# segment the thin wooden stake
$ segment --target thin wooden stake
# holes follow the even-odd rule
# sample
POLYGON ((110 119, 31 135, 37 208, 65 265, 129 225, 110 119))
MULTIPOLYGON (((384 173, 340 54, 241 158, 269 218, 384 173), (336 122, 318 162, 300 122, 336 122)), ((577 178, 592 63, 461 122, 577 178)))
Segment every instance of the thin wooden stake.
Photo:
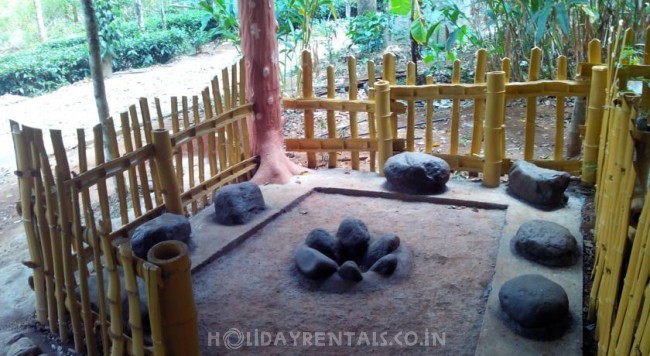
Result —
MULTIPOLYGON (((349 76, 349 100, 357 100, 358 94, 357 78, 356 67, 356 58, 350 55, 347 60, 349 76)), ((356 112, 349 112, 350 126, 350 134, 352 139, 357 139, 359 136, 357 114, 356 112)), ((351 152, 351 168, 354 170, 359 170, 360 164, 359 156, 359 152, 351 152)))

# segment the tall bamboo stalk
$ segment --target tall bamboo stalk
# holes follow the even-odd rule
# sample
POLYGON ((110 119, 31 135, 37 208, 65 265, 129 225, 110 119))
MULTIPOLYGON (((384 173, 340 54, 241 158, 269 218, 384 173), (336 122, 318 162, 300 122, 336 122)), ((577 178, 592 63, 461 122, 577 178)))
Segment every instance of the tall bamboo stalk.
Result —
POLYGON ((375 83, 375 115, 377 123, 378 133, 378 161, 379 175, 384 176, 384 165, 387 159, 392 156, 393 146, 393 139, 391 125, 390 98, 390 83, 384 80, 380 80, 375 83))
MULTIPOLYGON (((305 49, 302 53, 302 62, 301 66, 302 72, 302 98, 309 99, 313 98, 313 64, 311 52, 305 49)), ((304 130, 306 139, 314 139, 314 115, 313 110, 304 110, 304 130)), ((307 155, 307 164, 308 168, 316 168, 316 157, 315 153, 309 152, 307 155)))
MULTIPOLYGON (((450 155, 457 155, 459 146, 459 138, 460 116, 460 99, 454 98, 452 102, 451 124, 450 151, 450 155)), ((458 59, 454 61, 452 75, 451 84, 460 84, 460 71, 461 63, 458 59)))
MULTIPOLYGON (((565 96, 556 96, 556 110, 555 133, 554 160, 563 160, 564 136, 564 116, 565 96)), ((556 80, 567 80, 567 57, 562 55, 557 58, 557 69, 556 80)))
MULTIPOLYGON (((481 150, 483 135, 483 121, 485 114, 485 99, 474 99, 474 116, 471 149, 470 154, 473 156, 479 155, 481 150)), ((485 78, 488 54, 485 49, 478 49, 476 56, 476 66, 474 78, 474 83, 480 84, 481 83, 485 83, 485 78)))
POLYGON ((606 80, 608 73, 607 67, 603 66, 595 66, 592 71, 591 83, 586 122, 586 131, 584 143, 584 155, 582 165, 582 171, 581 180, 584 185, 592 185, 596 183, 596 176, 598 168, 597 162, 598 158, 599 139, 601 132, 606 96, 606 80))
MULTIPOLYGON (((374 88, 374 84, 376 80, 375 73, 375 62, 371 60, 367 62, 368 84, 368 100, 374 101, 374 97, 375 93, 374 88)), ((377 132, 376 125, 375 114, 369 112, 367 117, 370 139, 377 139, 377 132)), ((376 171, 376 152, 373 151, 369 153, 370 168, 371 173, 376 171)))
MULTIPOLYGON (((415 151, 415 100, 407 100, 407 116, 406 149, 411 152, 415 151)), ((406 84, 408 85, 415 86, 416 82, 416 67, 414 62, 407 62, 407 77, 406 84)))
MULTIPOLYGON (((426 118, 425 141, 425 153, 430 154, 433 152, 434 143, 433 140, 433 121, 434 111, 433 100, 427 98, 426 103, 426 118)), ((426 84, 431 85, 434 83, 432 75, 426 75, 426 84)))
MULTIPOLYGON (((327 67, 327 95, 328 99, 335 99, 335 73, 334 66, 331 65, 327 67)), ((333 110, 327 110, 327 118, 328 138, 333 139, 337 139, 336 115, 333 110)), ((337 151, 330 151, 328 154, 328 168, 336 168, 337 164, 337 151)))
POLYGON ((485 115, 485 159, 483 171, 483 185, 487 187, 498 187, 500 183, 502 161, 500 141, 502 126, 499 119, 503 116, 503 111, 505 107, 505 72, 492 72, 487 74, 487 99, 485 115))
MULTIPOLYGON (((537 112, 537 97, 530 97, 526 99, 526 119, 525 126, 524 149, 524 159, 529 160, 533 159, 534 155, 535 139, 535 127, 537 112)), ((528 75, 528 81, 530 82, 539 80, 539 76, 541 64, 542 49, 536 47, 531 50, 531 54, 528 75)))
MULTIPOLYGON (((358 94, 357 76, 356 69, 356 58, 352 56, 348 56, 347 62, 348 66, 349 84, 349 100, 357 100, 358 94)), ((359 138, 358 121, 356 112, 349 112, 350 126, 350 134, 352 139, 355 139, 359 138)), ((351 168, 354 170, 359 170, 360 163, 359 158, 359 152, 351 152, 351 168)))
POLYGON ((156 155, 155 157, 158 174, 161 178, 161 183, 163 190, 163 194, 166 210, 171 213, 179 214, 183 215, 183 210, 178 183, 174 178, 175 177, 172 162, 172 151, 171 142, 168 131, 163 129, 157 129, 153 131, 153 141, 156 155))
POLYGON ((130 243, 126 242, 118 246, 119 255, 124 274, 125 291, 127 294, 129 310, 129 323, 131 331, 131 354, 138 356, 144 356, 144 340, 139 293, 135 273, 133 266, 133 256, 130 243))

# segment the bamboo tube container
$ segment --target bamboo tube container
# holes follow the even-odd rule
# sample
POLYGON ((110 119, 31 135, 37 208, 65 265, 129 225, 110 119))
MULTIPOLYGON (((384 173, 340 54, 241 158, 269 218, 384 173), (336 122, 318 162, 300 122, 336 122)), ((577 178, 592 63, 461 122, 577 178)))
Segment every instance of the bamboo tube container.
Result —
MULTIPOLYGON (((348 63, 349 87, 349 100, 357 100, 358 96, 357 74, 356 71, 356 58, 353 56, 348 56, 347 65, 348 63)), ((351 138, 355 139, 359 138, 359 134, 357 116, 357 112, 349 112, 350 126, 350 130, 351 138)), ((360 165, 359 152, 351 152, 351 168, 354 170, 359 170, 360 165)))
POLYGON ((165 345, 163 341, 163 337, 162 324, 160 312, 160 304, 159 289, 162 284, 161 269, 150 262, 144 262, 143 266, 144 270, 144 277, 146 285, 147 296, 147 300, 149 308, 149 323, 150 323, 153 352, 154 356, 165 356, 165 345))
POLYGON ((20 189, 21 205, 23 226, 25 230, 31 261, 33 274, 36 316, 38 322, 44 325, 48 323, 47 307, 45 285, 45 280, 43 270, 43 260, 41 248, 34 229, 33 213, 31 204, 32 192, 31 181, 30 150, 28 142, 26 140, 24 131, 20 132, 12 132, 16 152, 17 164, 17 173, 20 184, 20 189))
MULTIPOLYGON (((313 63, 311 53, 308 49, 302 52, 302 62, 301 66, 302 72, 302 98, 309 99, 313 98, 313 63)), ((304 123, 305 139, 314 139, 314 115, 313 110, 304 110, 304 123)), ((316 155, 312 152, 307 152, 307 164, 308 168, 316 168, 316 155)))
MULTIPOLYGON (((454 98, 452 102, 451 124, 450 145, 450 155, 458 155, 459 138, 460 116, 460 99, 454 98)), ((458 59, 453 62, 453 69, 451 83, 454 84, 460 84, 460 69, 461 63, 458 59)))
MULTIPOLYGON (((472 137, 471 150, 470 154, 473 156, 480 155, 483 137, 483 119, 485 115, 485 99, 474 99, 474 116, 472 137)), ((479 49, 476 54, 477 60, 474 79, 475 84, 485 83, 485 76, 487 64, 487 58, 488 54, 485 49, 479 49)))
POLYGON ((133 266, 133 257, 131 249, 131 245, 128 241, 119 245, 118 249, 122 267, 124 271, 125 291, 127 294, 129 310, 129 323, 131 331, 132 347, 131 354, 138 356, 144 356, 144 340, 139 293, 135 273, 133 266))
MULTIPOLYGON (((370 60, 367 62, 368 84, 368 101, 374 101, 374 84, 376 80, 375 71, 375 65, 374 61, 370 60)), ((376 125, 375 114, 369 112, 367 118, 369 133, 371 139, 377 139, 377 132, 376 125)), ((369 154, 370 167, 369 168, 371 172, 376 172, 376 152, 372 150, 369 154)))
MULTIPOLYGON (((407 115, 406 150, 414 153, 415 149, 415 100, 407 100, 407 115)), ((406 84, 410 86, 415 86, 416 82, 416 67, 414 62, 410 61, 407 65, 407 75, 406 84)))
POLYGON ((197 322, 197 311, 193 296, 190 268, 191 262, 186 245, 178 241, 165 241, 155 245, 149 250, 147 257, 150 262, 160 267, 162 271, 162 288, 159 295, 162 330, 166 352, 171 355, 200 355, 197 322))
MULTIPOLYGON (((434 145, 433 140, 433 116, 434 112, 433 111, 434 107, 433 106, 433 100, 426 100, 426 118, 425 141, 425 153, 432 154, 434 145)), ((433 77, 430 75, 426 75, 426 85, 433 85, 433 77)))
MULTIPOLYGON (((331 65, 327 67, 327 93, 328 99, 335 99, 335 71, 334 66, 331 65)), ((336 116, 334 110, 328 110, 326 115, 327 117, 328 139, 336 139, 337 135, 336 120, 336 116)), ((329 151, 328 154, 328 168, 336 168, 337 164, 337 151, 329 151)))
MULTIPOLYGON (((564 136, 564 116, 565 96, 556 96, 556 110, 555 133, 554 160, 563 160, 564 136)), ((556 80, 567 80, 567 57, 562 55, 557 58, 557 69, 556 80)))
MULTIPOLYGON (((524 156, 524 160, 530 160, 534 158, 535 134, 535 126, 537 111, 537 97, 530 97, 526 99, 526 112, 524 156)), ((530 82, 539 80, 539 76, 541 64, 541 60, 542 52, 540 48, 536 47, 531 50, 531 54, 528 75, 528 81, 530 82)))
POLYGON ((502 160, 500 142, 502 126, 500 122, 505 106, 505 72, 492 72, 487 74, 487 99, 485 115, 485 159, 483 173, 483 185, 486 187, 498 187, 500 183, 502 160))
POLYGON ((598 157, 599 139, 601 132, 606 96, 606 81, 608 73, 606 66, 597 66, 593 68, 587 114, 586 130, 584 144, 584 155, 582 165, 582 169, 581 180, 583 185, 592 185, 596 183, 596 177, 598 169, 598 157))
POLYGON ((163 129, 157 129, 153 131, 153 142, 155 149, 156 166, 158 170, 158 174, 161 179, 161 183, 163 190, 163 194, 165 205, 167 212, 183 215, 183 208, 177 181, 174 178, 174 171, 172 163, 172 151, 171 142, 168 131, 163 129))
POLYGON ((388 82, 384 80, 380 80, 375 83, 375 115, 377 123, 378 135, 378 159, 379 175, 384 177, 384 165, 387 159, 393 155, 393 139, 391 127, 390 96, 390 87, 388 82))

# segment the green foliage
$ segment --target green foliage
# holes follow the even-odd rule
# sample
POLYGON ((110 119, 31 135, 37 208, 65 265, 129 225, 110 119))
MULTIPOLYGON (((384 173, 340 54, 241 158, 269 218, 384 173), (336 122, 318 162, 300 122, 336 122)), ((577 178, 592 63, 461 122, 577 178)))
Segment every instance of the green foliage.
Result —
POLYGON ((387 27, 388 23, 388 16, 384 13, 376 12, 378 13, 367 13, 361 16, 358 16, 350 20, 347 30, 347 34, 353 44, 358 46, 358 53, 375 53, 383 49, 384 43, 384 38, 383 34, 387 27))
POLYGON ((212 37, 220 37, 230 41, 239 49, 241 45, 241 40, 239 36, 239 26, 236 6, 231 2, 226 3, 224 0, 200 0, 199 5, 206 12, 201 19, 201 31, 209 31, 212 37))
POLYGON ((98 0, 94 2, 94 10, 96 15, 99 35, 99 39, 101 51, 101 57, 104 58, 115 56, 117 43, 121 40, 122 34, 116 15, 119 10, 119 0, 98 0))
POLYGON ((190 48, 189 38, 187 33, 177 28, 172 28, 167 31, 150 31, 145 33, 139 37, 125 39, 119 43, 116 49, 116 55, 113 61, 113 68, 118 71, 130 68, 139 68, 148 66, 159 63, 167 63, 174 57, 188 52, 190 48))

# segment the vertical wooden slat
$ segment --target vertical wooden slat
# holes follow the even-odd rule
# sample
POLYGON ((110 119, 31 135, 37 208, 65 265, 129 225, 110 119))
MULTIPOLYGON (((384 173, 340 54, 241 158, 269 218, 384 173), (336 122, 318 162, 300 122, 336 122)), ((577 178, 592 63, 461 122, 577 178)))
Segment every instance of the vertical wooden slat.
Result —
POLYGON ((162 281, 160 268, 149 262, 145 262, 143 265, 144 268, 146 289, 147 293, 147 303, 149 307, 149 321, 151 329, 151 334, 153 353, 156 356, 165 356, 165 349, 163 340, 162 323, 160 312, 160 308, 159 289, 162 281))
MULTIPOLYGON (((187 153, 188 172, 189 186, 189 190, 195 186, 195 179, 194 170, 195 166, 194 161, 194 143, 191 139, 186 145, 187 153)), ((184 129, 186 130, 190 128, 189 116, 188 99, 185 95, 182 98, 182 113, 184 129)), ((195 214, 197 210, 197 202, 194 200, 192 200, 191 209, 192 214, 195 214)))
MULTIPOLYGON (((118 197, 120 204, 120 209, 121 221, 123 225, 127 224, 129 222, 128 215, 128 208, 126 200, 126 191, 124 177, 122 173, 115 175, 115 179, 117 187, 118 197)), ((106 122, 106 129, 108 132, 108 136, 110 140, 110 151, 114 158, 120 157, 120 155, 114 125, 112 118, 109 118, 106 122)))
MULTIPOLYGON (((233 159, 230 165, 233 165, 241 161, 241 151, 242 153, 241 141, 242 141, 241 137, 240 122, 243 120, 239 120, 238 122, 232 124, 233 132, 233 159)), ((231 109, 236 108, 239 95, 238 92, 238 83, 237 79, 238 75, 237 69, 237 65, 233 64, 231 67, 231 109)))
MULTIPOLYGON (((370 60, 367 62, 368 84, 368 97, 370 101, 374 101, 374 84, 376 80, 375 73, 375 65, 374 61, 370 60)), ((371 139, 377 139, 376 124, 375 113, 368 113, 367 121, 368 120, 369 135, 371 139)), ((372 151, 369 155, 370 165, 370 171, 375 173, 376 169, 376 152, 372 151)))
MULTIPOLYGON (((311 52, 305 49, 302 53, 302 62, 301 66, 302 72, 302 97, 308 99, 313 98, 313 64, 311 52)), ((306 139, 314 139, 314 115, 313 110, 304 110, 304 130, 306 139)), ((307 164, 308 168, 316 168, 316 154, 310 151, 307 155, 307 164)))
MULTIPOLYGON (((460 99, 453 99, 452 104, 451 122, 450 147, 450 155, 457 155, 459 146, 459 138, 460 116, 460 99)), ((460 66, 461 62, 458 59, 454 61, 453 68, 451 84, 460 84, 460 66)))
MULTIPOLYGON (((473 156, 480 155, 483 137, 483 121, 485 117, 485 99, 474 99, 474 109, 472 138, 470 154, 473 156)), ((485 49, 478 49, 476 56, 476 66, 474 79, 474 83, 485 83, 485 75, 487 64, 487 58, 488 54, 485 49)), ((495 121, 493 124, 497 124, 495 121)))
MULTIPOLYGON (((347 62, 348 66, 349 78, 349 100, 356 100, 358 96, 357 74, 356 71, 356 58, 350 55, 347 62)), ((359 137, 358 127, 357 112, 349 112, 351 138, 355 139, 359 137)), ((354 170, 359 170, 360 163, 359 156, 359 152, 351 152, 351 168, 354 170)))
MULTIPOLYGON (((146 211, 152 210, 153 206, 151 198, 151 193, 149 187, 149 183, 147 171, 145 164, 144 163, 137 165, 138 174, 140 178, 140 185, 142 192, 142 199, 143 199, 146 211)), ((142 133, 142 129, 140 125, 136 107, 132 104, 129 108, 129 112, 134 136, 134 141, 135 149, 139 149, 143 147, 142 133)), ((146 123, 143 123, 145 131, 145 138, 149 144, 151 141, 150 133, 146 134, 147 129, 146 127, 146 123)), ((139 205, 140 196, 136 195, 139 205)), ((149 132, 151 132, 151 128, 149 128, 149 132)), ((152 167, 153 170, 156 167, 152 167)))
MULTIPOLYGON (((198 179, 199 183, 205 182, 205 154, 204 137, 202 136, 197 137, 198 161, 198 179)), ((193 116, 193 125, 197 126, 201 121, 199 110, 199 100, 198 96, 192 96, 193 116)), ((207 194, 201 199, 203 207, 206 207, 208 203, 207 198, 207 194)), ((208 134, 213 137, 213 133, 208 134)))
POLYGON ((137 356, 144 356, 144 340, 139 291, 133 266, 133 255, 131 249, 131 245, 128 241, 119 245, 118 250, 121 263, 124 274, 124 289, 127 295, 129 309, 128 320, 131 331, 131 354, 137 356))
MULTIPOLYGON (((134 213, 137 218, 142 215, 139 196, 136 169, 135 165, 128 168, 129 185, 129 189, 131 197, 134 213)), ((131 130, 127 111, 120 114, 123 138, 125 149, 125 153, 133 152, 133 148, 131 130)))
MULTIPOLYGON (((564 116, 565 96, 556 96, 556 110, 555 135, 554 160, 563 160, 564 135, 564 116)), ((557 58, 557 73, 556 80, 567 80, 567 57, 562 55, 557 58)))
MULTIPOLYGON (((535 127, 537 111, 537 97, 530 97, 526 99, 526 110, 524 148, 524 160, 530 160, 534 158, 535 136, 535 127)), ((539 76, 541 64, 541 58, 542 52, 540 48, 535 47, 531 50, 531 54, 528 75, 528 81, 530 82, 539 80, 539 76)))
MULTIPOLYGON (((219 167, 220 171, 226 170, 227 166, 227 146, 226 131, 224 127, 217 130, 217 148, 219 160, 219 167)), ((223 112, 222 99, 218 77, 215 77, 212 81, 212 87, 215 105, 215 115, 219 115, 223 112)))
MULTIPOLYGON (((152 143, 152 130, 153 130, 148 102, 147 98, 139 98, 140 107, 143 118, 143 123, 145 135, 145 142, 148 144, 152 143)), ((162 197, 160 194, 160 185, 159 180, 156 174, 155 160, 149 161, 150 173, 150 177, 152 181, 153 186, 154 198, 155 204, 158 205, 162 203, 162 197)), ((147 210, 152 209, 147 206, 147 210)), ((147 200, 147 194, 144 195, 147 200)), ((145 199, 145 205, 147 204, 145 199)), ((147 188, 148 190, 148 183, 147 188)))
POLYGON ((156 165, 158 169, 158 173, 161 178, 161 182, 163 189, 163 194, 166 210, 171 213, 178 214, 183 214, 182 201, 180 195, 180 189, 173 173, 174 170, 172 162, 172 149, 170 137, 168 131, 163 129, 159 129, 153 131, 153 143, 155 147, 155 153, 156 165))
MULTIPOLYGON (((183 153, 179 146, 174 155, 175 162, 175 166, 176 178, 179 185, 179 189, 182 191, 184 188, 184 177, 182 157, 183 153)), ((175 134, 180 131, 179 126, 179 122, 178 101, 177 97, 171 97, 171 103, 172 117, 171 115, 172 123, 172 132, 175 134)), ((160 177, 162 186, 162 180, 166 178, 160 177)))
MULTIPOLYGON (((236 148, 235 133, 234 124, 228 124, 226 127, 226 135, 225 142, 227 150, 226 156, 228 160, 226 166, 232 166, 236 161, 236 148)), ((222 69, 222 80, 224 100, 224 110, 228 111, 232 109, 231 87, 230 82, 230 75, 227 68, 222 69)))
MULTIPOLYGON (((327 67, 327 95, 329 99, 335 99, 335 71, 334 66, 331 65, 327 67)), ((327 110, 327 118, 328 138, 333 139, 337 138, 336 115, 333 110, 327 110)), ((336 168, 337 164, 337 151, 329 151, 328 154, 328 168, 336 168)))
MULTIPOLYGON (((427 99, 426 102, 426 118, 425 141, 425 153, 430 154, 433 152, 433 145, 434 147, 433 138, 433 118, 434 114, 433 109, 433 100, 427 99)), ((434 84, 432 75, 426 75, 426 84, 429 85, 434 84)))
POLYGON ((154 98, 157 116, 157 117, 158 128, 163 128, 165 127, 164 122, 164 117, 162 111, 160 100, 158 98, 154 98))
MULTIPOLYGON (((389 52, 384 54, 383 58, 382 79, 388 81, 390 85, 395 85, 396 83, 395 62, 396 58, 394 54, 389 52)), ((396 113, 392 113, 391 120, 391 133, 393 138, 397 138, 398 118, 396 113)))
MULTIPOLYGON (((406 140, 406 149, 411 152, 415 151, 415 100, 407 100, 407 117, 406 140)), ((407 67, 407 75, 406 84, 411 86, 415 86, 416 76, 416 72, 415 74, 416 67, 414 62, 408 62, 407 67)))
MULTIPOLYGON (((501 141, 502 157, 506 159, 506 110, 504 110, 501 120, 502 129, 501 134, 501 141)), ((505 82, 506 84, 510 82, 510 74, 511 62, 510 58, 502 58, 502 70, 505 74, 505 82)))
POLYGON ((384 165, 387 159, 392 156, 393 145, 393 140, 391 127, 390 96, 390 87, 389 82, 382 80, 375 83, 375 114, 377 119, 378 137, 378 155, 379 175, 384 176, 384 165))
MULTIPOLYGON (((242 56, 239 63, 239 83, 240 87, 239 94, 239 105, 242 106, 246 104, 246 81, 245 64, 245 60, 242 56)), ((250 139, 248 125, 248 120, 245 118, 240 121, 240 127, 241 125, 243 151, 244 159, 247 159, 251 157, 251 152, 250 139)))
MULTIPOLYGON (((217 156, 216 137, 216 133, 212 133, 207 136, 208 149, 207 153, 208 157, 208 161, 210 173, 210 177, 216 175, 217 171, 217 156)), ((204 106, 204 112, 207 120, 213 119, 213 108, 210 99, 210 95, 209 88, 206 87, 202 92, 202 98, 204 106)))
POLYGON ((485 159, 483 173, 483 185, 487 187, 498 187, 500 183, 502 161, 500 143, 500 131, 502 128, 500 124, 500 119, 503 115, 503 111, 505 106, 505 73, 501 72, 490 72, 487 78, 487 107, 485 115, 485 128, 486 132, 485 139, 485 159))

